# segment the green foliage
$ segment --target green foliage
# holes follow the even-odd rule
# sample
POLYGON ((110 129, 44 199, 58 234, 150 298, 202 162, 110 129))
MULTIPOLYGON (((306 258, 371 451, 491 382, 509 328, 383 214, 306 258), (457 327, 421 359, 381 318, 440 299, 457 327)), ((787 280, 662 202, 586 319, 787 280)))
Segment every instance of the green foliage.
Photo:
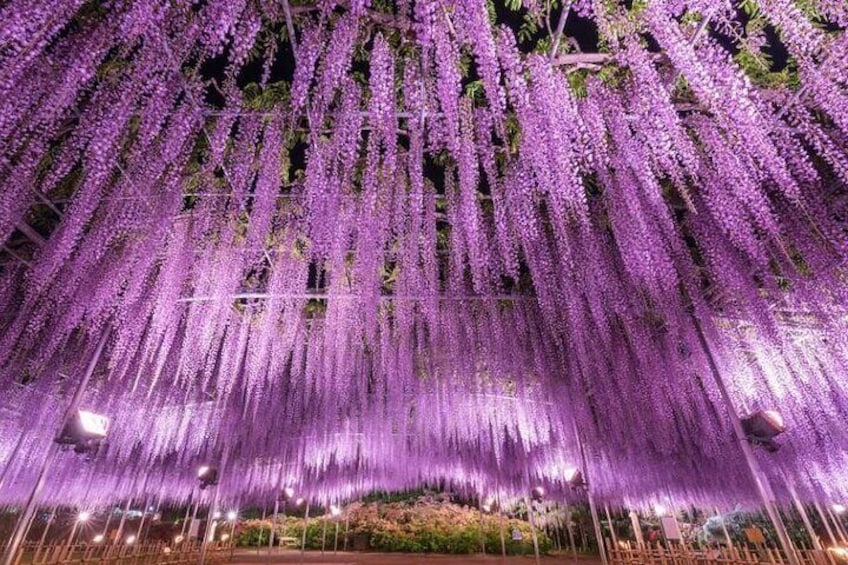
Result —
POLYGON ((268 110, 273 108, 278 105, 286 104, 290 98, 290 84, 286 81, 279 81, 268 84, 263 88, 256 83, 250 83, 244 89, 244 96, 247 107, 254 110, 268 110))

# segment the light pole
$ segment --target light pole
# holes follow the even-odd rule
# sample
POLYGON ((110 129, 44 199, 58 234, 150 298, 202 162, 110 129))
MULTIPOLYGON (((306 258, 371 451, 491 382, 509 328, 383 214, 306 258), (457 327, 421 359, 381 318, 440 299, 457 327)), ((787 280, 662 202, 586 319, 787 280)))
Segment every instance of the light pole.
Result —
MULTIPOLYGON (((10 537, 3 556, 2 565, 13 565, 16 559, 16 555, 25 537, 37 508, 41 492, 46 482, 47 473, 60 447, 58 443, 51 439, 50 444, 43 460, 35 482, 14 529, 10 537)), ((88 364, 84 373, 78 384, 75 392, 65 412, 60 425, 64 426, 79 405, 83 394, 101 356, 111 331, 107 328, 103 333, 88 364)))
POLYGON ((710 372, 719 391, 724 404, 729 414, 734 433, 747 463, 751 477, 754 482, 765 509, 777 533, 781 548, 786 555, 789 565, 798 565, 798 559, 784 524, 774 505, 775 496, 759 465, 728 391, 726 387, 714 356, 693 307, 689 312, 698 340, 705 355, 710 372))

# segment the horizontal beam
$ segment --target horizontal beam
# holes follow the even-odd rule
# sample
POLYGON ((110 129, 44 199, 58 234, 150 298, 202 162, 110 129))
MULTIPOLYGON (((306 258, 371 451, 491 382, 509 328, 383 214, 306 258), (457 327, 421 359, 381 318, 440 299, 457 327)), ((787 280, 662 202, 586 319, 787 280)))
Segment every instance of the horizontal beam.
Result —
MULTIPOLYGON (((223 300, 271 300, 275 299, 308 300, 361 300, 371 298, 365 295, 357 294, 307 293, 271 293, 255 292, 253 293, 236 293, 228 295, 202 295, 180 298, 176 303, 216 302, 223 300)), ((437 296, 415 295, 388 295, 379 297, 380 301, 428 301, 434 298, 440 301, 508 301, 535 300, 535 297, 527 295, 516 295, 506 294, 504 295, 467 295, 453 296, 441 295, 437 296)))

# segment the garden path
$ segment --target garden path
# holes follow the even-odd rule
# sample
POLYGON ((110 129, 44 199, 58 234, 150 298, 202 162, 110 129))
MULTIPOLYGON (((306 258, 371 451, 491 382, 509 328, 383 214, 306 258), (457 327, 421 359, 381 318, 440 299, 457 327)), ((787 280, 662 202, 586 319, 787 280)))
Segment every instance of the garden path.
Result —
MULTIPOLYGON (((535 559, 531 556, 508 556, 504 562, 501 556, 422 554, 343 552, 333 553, 328 551, 322 556, 320 551, 306 551, 301 562, 301 555, 299 551, 281 551, 269 554, 265 551, 258 553, 254 550, 238 550, 234 555, 230 565, 275 564, 353 565, 415 565, 419 564, 458 565, 535 565, 535 559)), ((575 561, 568 555, 543 556, 540 561, 545 565, 574 565, 575 561)), ((600 565, 600 560, 596 557, 579 556, 576 562, 579 565, 600 565)))

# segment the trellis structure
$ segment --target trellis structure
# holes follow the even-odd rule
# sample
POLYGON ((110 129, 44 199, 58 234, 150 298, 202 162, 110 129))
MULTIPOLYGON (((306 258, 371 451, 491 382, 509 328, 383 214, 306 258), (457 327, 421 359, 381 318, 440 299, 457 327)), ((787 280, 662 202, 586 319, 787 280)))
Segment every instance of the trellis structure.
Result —
POLYGON ((0 184, 0 241, 4 242, 0 300, 0 387, 4 392, 1 502, 24 503, 74 390, 87 374, 80 402, 114 419, 107 447, 90 462, 62 452, 48 473, 42 500, 91 506, 134 497, 186 502, 195 486, 194 468, 205 462, 223 463, 219 500, 263 502, 287 485, 321 501, 342 500, 376 488, 408 488, 424 483, 519 499, 537 482, 564 498, 583 497, 565 484, 565 470, 581 465, 598 498, 644 507, 667 495, 682 503, 759 503, 754 481, 788 501, 777 478, 788 475, 806 500, 833 500, 846 496, 846 268, 848 11, 841 1, 608 1, 358 0, 291 5, 284 0, 9 1, 0 11, 0 184), (748 453, 735 418, 758 409, 779 409, 789 430, 778 454, 748 453))

